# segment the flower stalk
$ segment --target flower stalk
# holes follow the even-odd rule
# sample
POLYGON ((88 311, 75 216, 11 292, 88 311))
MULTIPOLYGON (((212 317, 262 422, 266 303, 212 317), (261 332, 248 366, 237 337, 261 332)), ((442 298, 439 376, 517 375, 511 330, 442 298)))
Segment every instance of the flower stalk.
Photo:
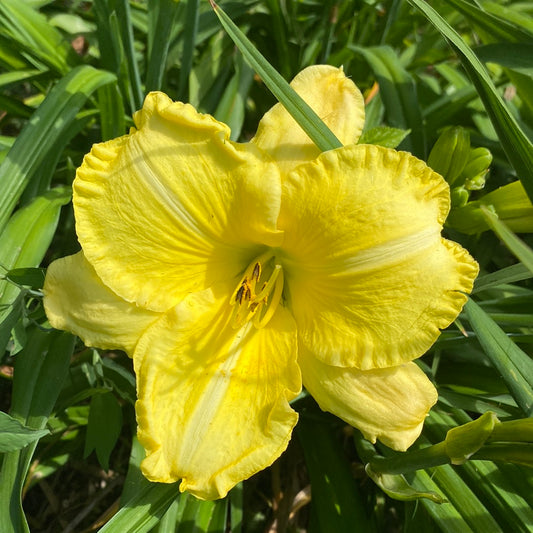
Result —
POLYGON ((461 464, 468 460, 488 460, 533 465, 533 418, 504 422, 500 422, 492 412, 487 412, 478 419, 449 430, 444 440, 430 446, 385 457, 372 452, 372 447, 368 445, 362 447, 356 438, 356 443, 358 450, 366 464, 366 469, 376 475, 387 474, 401 474, 446 464, 461 464))

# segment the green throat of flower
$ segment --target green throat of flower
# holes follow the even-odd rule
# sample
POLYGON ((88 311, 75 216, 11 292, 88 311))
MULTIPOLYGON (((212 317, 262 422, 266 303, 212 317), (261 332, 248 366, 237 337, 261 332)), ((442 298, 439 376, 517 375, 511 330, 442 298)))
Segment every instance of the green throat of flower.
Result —
POLYGON ((255 327, 259 329, 267 325, 273 316, 281 299, 284 282, 284 276, 282 266, 276 262, 276 258, 273 251, 269 250, 252 261, 246 270, 231 298, 230 303, 233 307, 232 324, 235 329, 239 328, 252 319, 255 327))

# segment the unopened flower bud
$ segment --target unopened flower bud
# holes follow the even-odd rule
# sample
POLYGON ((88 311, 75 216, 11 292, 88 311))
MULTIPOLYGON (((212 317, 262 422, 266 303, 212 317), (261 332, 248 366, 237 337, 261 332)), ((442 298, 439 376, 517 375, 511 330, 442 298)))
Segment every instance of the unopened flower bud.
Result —
POLYGON ((467 190, 479 190, 483 188, 485 184, 485 177, 488 171, 493 158, 491 153, 486 147, 479 147, 470 150, 469 159, 461 174, 461 181, 464 181, 464 185, 467 190))
POLYGON ((469 191, 463 186, 454 187, 451 191, 451 203, 452 207, 462 207, 466 205, 469 199, 469 191))
MULTIPOLYGON (((470 147, 470 137, 468 131, 463 128, 450 126, 444 129, 434 145, 429 155, 427 163, 430 167, 443 176, 450 185, 454 183, 461 174, 469 159, 470 147)), ((458 183, 455 185, 460 185, 463 183, 458 183)))

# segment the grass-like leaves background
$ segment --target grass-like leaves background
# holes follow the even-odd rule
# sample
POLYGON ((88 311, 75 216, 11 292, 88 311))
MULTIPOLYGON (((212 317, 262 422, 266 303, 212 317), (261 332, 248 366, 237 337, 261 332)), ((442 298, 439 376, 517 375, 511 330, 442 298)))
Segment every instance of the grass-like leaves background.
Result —
MULTIPOLYGON (((205 0, 0 0, 0 357, 0 532, 86 532, 339 532, 437 531, 452 532, 527 532, 533 527, 533 433, 530 422, 533 408, 533 249, 533 7, 530 2, 477 0, 327 0, 265 0, 223 1, 216 10, 205 0), (135 439, 135 380, 127 356, 88 349, 71 335, 47 329, 39 293, 48 262, 77 250, 69 190, 77 166, 92 144, 124 134, 148 90, 163 90, 176 100, 187 101, 231 126, 233 140, 249 140, 264 112, 280 98, 322 150, 333 148, 337 140, 299 101, 284 82, 310 64, 342 65, 367 97, 367 118, 363 141, 397 146, 425 160, 446 127, 473 148, 488 148, 493 158, 485 187, 452 183, 454 203, 445 232, 468 248, 483 269, 472 297, 458 321, 444 333, 421 363, 439 389, 439 403, 431 412, 421 437, 406 455, 370 444, 339 420, 321 412, 311 398, 303 396, 293 404, 302 417, 288 451, 271 468, 236 487, 224 501, 204 502, 178 492, 177 486, 150 484, 138 471, 143 452, 135 439), (457 467, 448 463, 459 453, 471 458, 457 467), (506 424, 496 425, 490 411, 506 424), (448 432, 476 420, 475 425, 448 432)), ((446 157, 457 145, 448 143, 448 150, 433 152, 431 159, 446 170, 446 157)))

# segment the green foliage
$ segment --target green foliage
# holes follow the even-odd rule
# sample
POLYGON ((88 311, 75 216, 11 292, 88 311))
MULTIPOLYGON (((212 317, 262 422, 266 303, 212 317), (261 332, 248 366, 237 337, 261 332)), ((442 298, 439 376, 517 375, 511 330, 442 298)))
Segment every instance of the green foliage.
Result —
POLYGON ((215 11, 222 24, 245 58, 259 75, 272 93, 279 100, 308 135, 323 152, 340 147, 341 143, 304 100, 292 89, 288 83, 268 62, 252 43, 237 27, 224 11, 216 7, 215 11))
POLYGON ((359 141, 359 144, 374 144, 395 149, 406 137, 411 132, 408 130, 404 130, 397 128, 382 126, 377 126, 364 131, 359 141))
POLYGON ((424 157, 426 152, 426 139, 415 81, 411 75, 402 65, 400 59, 394 49, 389 46, 369 47, 364 47, 353 45, 349 47, 355 52, 363 56, 370 66, 379 84, 381 97, 384 105, 387 124, 393 127, 410 130, 410 134, 401 147, 419 157, 424 157))
POLYGON ((316 425, 303 416, 298 426, 298 435, 305 457, 313 493, 313 498, 311 502, 311 514, 315 523, 311 527, 311 531, 325 531, 329 528, 338 531, 349 530, 353 524, 358 524, 361 529, 370 533, 377 531, 372 517, 368 516, 360 494, 360 490, 350 472, 350 466, 343 454, 341 445, 327 425, 323 424, 316 425))
POLYGON ((352 531, 355 523, 363 531, 527 531, 533 521, 532 427, 533 263, 533 11, 528 3, 454 0, 362 1, 261 0, 221 1, 215 12, 205 0, 131 0, 0 0, 0 260, 0 532, 39 531, 169 532, 282 531, 352 531), (49 329, 41 304, 43 271, 51 260, 77 250, 70 196, 75 170, 93 143, 125 134, 147 91, 162 90, 231 125, 233 140, 249 140, 262 114, 279 98, 322 150, 337 147, 338 141, 286 82, 307 65, 322 62, 344 67, 365 94, 367 122, 361 141, 409 150, 441 171, 452 185, 452 209, 445 226, 449 236, 469 249, 482 268, 475 290, 458 322, 445 331, 420 364, 439 388, 439 402, 431 412, 421 437, 409 452, 401 453, 368 442, 334 418, 324 415, 308 396, 293 402, 302 419, 287 453, 271 468, 236 487, 224 501, 202 502, 179 492, 179 486, 149 483, 139 471, 144 452, 135 437, 135 380, 131 362, 123 353, 89 350, 70 335, 49 329))
POLYGON ((94 450, 103 469, 108 471, 109 467, 109 458, 119 436, 122 423, 122 413, 121 408, 112 392, 92 395, 88 419, 87 432, 84 453, 85 458, 94 450))
POLYGON ((44 436, 48 434, 49 430, 34 430, 23 425, 17 420, 11 417, 7 413, 0 412, 0 453, 10 452, 21 449, 44 436))

